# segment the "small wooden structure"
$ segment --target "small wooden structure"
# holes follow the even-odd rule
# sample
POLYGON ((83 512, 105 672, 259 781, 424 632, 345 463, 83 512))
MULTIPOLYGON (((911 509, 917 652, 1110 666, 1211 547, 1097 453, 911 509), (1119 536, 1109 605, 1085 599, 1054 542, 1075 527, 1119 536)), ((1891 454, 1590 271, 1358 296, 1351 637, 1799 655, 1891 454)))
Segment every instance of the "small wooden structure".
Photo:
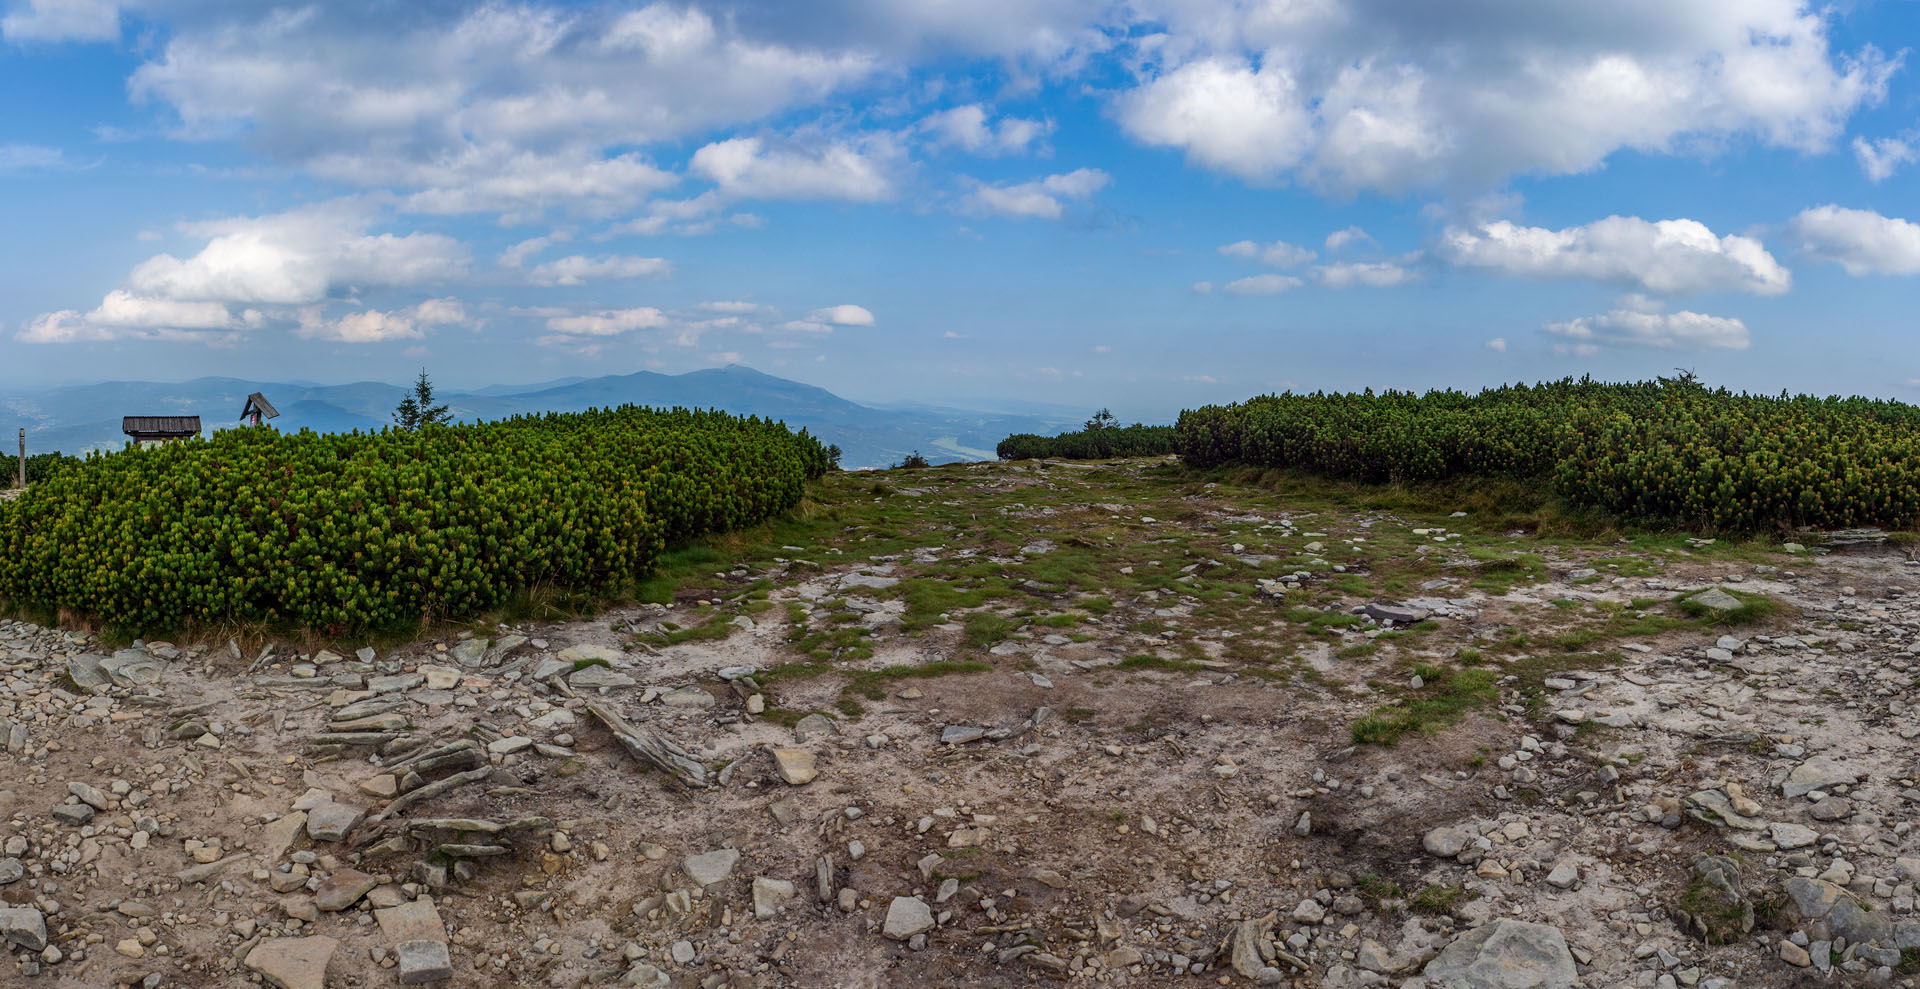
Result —
POLYGON ((273 405, 266 399, 262 393, 256 392, 249 395, 239 419, 251 426, 261 425, 264 420, 277 417, 279 414, 273 405))
POLYGON ((199 416, 125 416, 123 420, 123 432, 136 442, 145 445, 153 445, 182 440, 198 436, 201 431, 201 421, 199 416))

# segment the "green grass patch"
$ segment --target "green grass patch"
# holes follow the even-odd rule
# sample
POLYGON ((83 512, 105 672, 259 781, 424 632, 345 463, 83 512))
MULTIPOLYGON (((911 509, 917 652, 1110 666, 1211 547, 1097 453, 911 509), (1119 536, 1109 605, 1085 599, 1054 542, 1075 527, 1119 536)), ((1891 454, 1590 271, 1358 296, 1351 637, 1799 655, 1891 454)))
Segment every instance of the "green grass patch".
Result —
POLYGON ((1485 669, 1467 669, 1428 681, 1421 691, 1394 704, 1382 706, 1352 726, 1351 737, 1355 744, 1392 745, 1409 733, 1431 733, 1458 723, 1470 712, 1498 700, 1496 673, 1485 669))
POLYGON ((1429 884, 1416 891, 1409 901, 1409 908, 1417 913, 1435 916, 1444 916, 1450 913, 1456 904, 1477 898, 1478 894, 1472 893, 1462 884, 1429 884))
POLYGON ((847 677, 834 706, 845 717, 856 718, 865 713, 861 699, 883 700, 890 686, 902 681, 991 672, 994 668, 991 664, 975 661, 939 661, 918 665, 893 665, 877 670, 848 669, 823 662, 805 661, 782 664, 764 671, 756 678, 763 687, 833 675, 847 677))
POLYGON ((687 627, 668 627, 671 623, 663 623, 662 627, 665 631, 658 633, 642 633, 635 636, 636 640, 653 646, 675 646, 690 642, 708 642, 724 640, 740 628, 724 616, 715 616, 705 623, 687 627))
POLYGON ((1195 672, 1205 670, 1205 667, 1197 663, 1143 654, 1126 657, 1115 665, 1118 669, 1135 670, 1151 669, 1174 672, 1195 672))
POLYGON ((733 565, 727 556, 706 543, 695 543, 680 548, 666 551, 660 555, 651 574, 636 583, 633 595, 638 601, 668 605, 672 604, 674 591, 694 577, 707 576, 733 565))
POLYGON ((1404 893, 1398 884, 1376 873, 1369 872, 1359 878, 1357 885, 1358 894, 1367 907, 1376 912, 1384 912, 1383 903, 1403 899, 1404 893))
POLYGON ((976 661, 938 661, 920 665, 892 665, 877 671, 848 671, 850 679, 846 689, 872 700, 884 699, 888 685, 909 679, 927 679, 950 675, 984 673, 993 671, 992 664, 976 661))
POLYGON ((964 624, 964 641, 970 648, 987 648, 1009 637, 1018 626, 1013 620, 989 613, 980 613, 969 616, 964 624))
POLYGON ((1682 612, 1693 618, 1718 626, 1731 626, 1757 623, 1780 613, 1784 609, 1781 603, 1762 594, 1719 588, 1741 602, 1740 607, 1726 610, 1712 608, 1700 603, 1696 598, 1707 593, 1706 589, 1678 598, 1677 605, 1682 612))

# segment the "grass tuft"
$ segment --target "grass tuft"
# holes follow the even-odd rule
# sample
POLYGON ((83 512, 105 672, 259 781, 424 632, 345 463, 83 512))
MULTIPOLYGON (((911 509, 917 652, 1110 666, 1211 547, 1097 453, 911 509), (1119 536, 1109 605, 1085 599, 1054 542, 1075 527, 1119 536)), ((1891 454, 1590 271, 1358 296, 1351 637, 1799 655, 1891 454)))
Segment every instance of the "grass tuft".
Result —
POLYGON ((1470 712, 1498 700, 1495 673, 1484 669, 1466 669, 1429 681, 1420 695, 1378 708, 1370 715, 1355 722, 1351 730, 1353 743, 1390 746, 1409 733, 1431 733, 1458 723, 1470 712))
POLYGON ((1720 588, 1741 601, 1741 608, 1724 611, 1713 609, 1699 603, 1695 598, 1706 591, 1695 592, 1678 599, 1677 605, 1683 613, 1716 626, 1733 626, 1757 623, 1780 613, 1784 607, 1781 603, 1763 594, 1720 588))

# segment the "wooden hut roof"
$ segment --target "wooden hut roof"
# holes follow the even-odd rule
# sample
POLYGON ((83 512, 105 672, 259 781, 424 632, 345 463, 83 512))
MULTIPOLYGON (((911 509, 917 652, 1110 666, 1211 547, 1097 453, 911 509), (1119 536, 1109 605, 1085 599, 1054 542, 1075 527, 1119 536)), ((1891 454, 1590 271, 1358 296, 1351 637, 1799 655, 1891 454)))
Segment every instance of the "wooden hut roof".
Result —
POLYGON ((197 435, 201 430, 201 421, 199 416, 125 416, 123 420, 123 433, 130 435, 197 435))
POLYGON ((262 393, 256 392, 249 395, 244 406, 241 418, 244 419, 257 412, 262 418, 269 419, 277 417, 279 414, 273 405, 266 399, 262 393))

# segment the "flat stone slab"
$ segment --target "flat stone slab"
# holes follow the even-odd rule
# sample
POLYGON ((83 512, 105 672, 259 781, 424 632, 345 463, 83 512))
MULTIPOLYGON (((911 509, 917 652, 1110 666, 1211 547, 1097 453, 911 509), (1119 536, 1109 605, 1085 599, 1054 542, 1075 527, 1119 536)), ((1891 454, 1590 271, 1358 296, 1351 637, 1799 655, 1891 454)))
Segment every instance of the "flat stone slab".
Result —
POLYGON ((392 942, 424 940, 445 940, 446 934, 444 923, 431 899, 424 898, 375 911, 375 916, 384 938, 392 942))
POLYGON ((758 919, 767 919, 776 915, 781 905, 796 896, 796 887, 792 881, 771 879, 766 877, 755 877, 752 888, 752 898, 754 914, 758 919))
POLYGON ((741 855, 734 849, 722 849, 698 855, 687 856, 682 863, 682 868, 693 881, 704 887, 721 881, 730 876, 741 855))
POLYGON ((622 688, 634 686, 636 682, 634 678, 618 671, 604 666, 594 665, 577 670, 567 678, 570 686, 576 689, 622 688))
POLYGON ((917 934, 930 930, 936 925, 929 905, 917 897, 896 897, 890 902, 885 919, 883 932, 886 937, 894 940, 905 941, 917 934))
POLYGON ((247 967, 267 978, 270 983, 283 989, 325 989, 327 965, 341 942, 328 936, 310 936, 301 938, 276 938, 264 940, 249 952, 245 961, 247 967))
POLYGON ((344 910, 354 905, 364 895, 379 884, 376 878, 360 871, 348 868, 336 871, 324 881, 314 893, 315 906, 320 910, 330 912, 344 910))
POLYGON ((142 650, 120 650, 100 663, 100 668, 116 686, 128 687, 148 685, 159 682, 166 669, 166 662, 142 650))
POLYGON ((714 706, 716 702, 712 694, 697 687, 683 687, 664 694, 660 699, 663 704, 673 707, 698 708, 709 708, 714 706))
POLYGON ((947 725, 942 731, 940 738, 941 744, 964 744, 984 738, 987 734, 986 729, 975 726, 961 725, 947 725))
POLYGON ((1391 621, 1404 624, 1413 624, 1424 620, 1432 614, 1428 609, 1403 605, 1376 603, 1365 605, 1364 613, 1378 621, 1391 621))
POLYGON ((509 736, 490 742, 487 746, 487 750, 490 754, 505 755, 517 753, 533 746, 535 740, 526 736, 509 736))
POLYGON ((283 858, 305 828, 308 817, 307 812, 297 810, 265 825, 262 851, 270 867, 283 858))
POLYGON ((89 691, 110 685, 113 681, 102 667, 103 657, 92 654, 78 654, 67 659, 67 667, 70 678, 82 689, 89 691))
POLYGON ((1450 989, 1570 989, 1579 975, 1562 932, 1555 926, 1503 919, 1465 933, 1450 943, 1424 968, 1424 977, 1450 989))
POLYGON ((818 771, 815 765, 815 757, 812 753, 802 749, 786 748, 777 748, 772 750, 777 773, 783 781, 791 785, 804 785, 817 777, 818 771))
POLYGON ((1825 756, 1816 756, 1795 767, 1788 774, 1782 784, 1783 797, 1798 798, 1816 790, 1825 790, 1836 786, 1854 784, 1858 779, 1858 773, 1825 756))
POLYGON ((1767 822, 1757 819, 1743 816, 1733 809, 1731 798, 1720 789, 1697 791, 1684 798, 1683 805, 1689 815, 1712 824, 1748 831, 1762 831, 1768 828, 1767 822))
POLYGON ((599 645, 584 644, 571 646, 563 650, 557 655, 557 659, 570 665, 585 661, 595 660, 613 662, 624 660, 625 654, 617 649, 599 645))
POLYGON ((366 808, 357 805, 333 802, 315 806, 307 813, 306 832, 313 840, 335 842, 344 840, 348 835, 366 816, 366 808))
POLYGON ((450 651, 452 656, 457 663, 465 667, 478 667, 486 657, 490 641, 484 638, 475 638, 463 641, 455 645, 450 651))
POLYGON ((410 690, 424 685, 427 677, 417 674, 399 674, 370 677, 366 682, 366 689, 377 695, 399 691, 410 690))
POLYGON ((448 945, 444 940, 418 939, 400 942, 396 947, 400 982, 404 985, 416 985, 442 981, 452 978, 453 974, 448 945))
POLYGON ((1818 841, 1818 833, 1813 829, 1798 824, 1785 822, 1775 822, 1770 825, 1770 837, 1779 850, 1792 850, 1811 846, 1818 841))
POLYGON ((1714 612, 1729 612, 1738 610, 1745 605, 1736 597, 1715 587, 1686 599, 1714 612))

